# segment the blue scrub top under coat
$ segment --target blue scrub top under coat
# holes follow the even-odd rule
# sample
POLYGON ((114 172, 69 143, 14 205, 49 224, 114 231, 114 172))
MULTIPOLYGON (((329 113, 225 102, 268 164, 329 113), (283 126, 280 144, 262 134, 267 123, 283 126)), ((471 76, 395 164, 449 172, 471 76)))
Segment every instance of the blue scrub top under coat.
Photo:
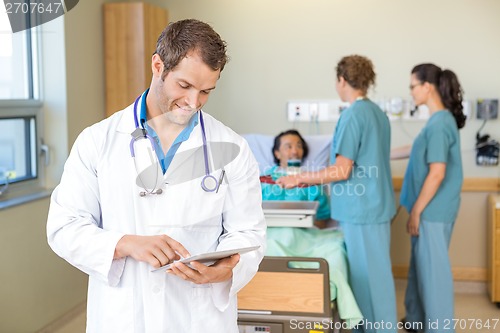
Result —
POLYGON ((155 149, 156 153, 164 174, 168 168, 172 161, 178 149, 182 143, 188 139, 195 126, 198 124, 198 115, 199 111, 191 118, 187 126, 176 138, 167 153, 165 154, 161 146, 161 143, 155 130, 147 124, 147 112, 146 97, 149 91, 149 87, 142 95, 141 100, 141 105, 139 113, 140 124, 146 129, 148 133, 153 139, 155 143, 155 149))
POLYGON ((335 163, 337 154, 341 155, 352 160, 354 163, 350 177, 346 180, 331 183, 331 218, 347 223, 363 224, 374 223, 385 223, 391 220, 395 213, 395 203, 390 164, 390 150, 391 132, 389 120, 384 112, 374 103, 368 99, 361 99, 355 101, 351 106, 342 112, 334 134, 330 157, 331 164, 335 163))
MULTIPOLYGON (((299 187, 288 189, 283 188, 276 184, 271 184, 261 183, 262 191, 262 200, 287 201, 319 201, 319 206, 316 215, 316 220, 325 220, 330 218, 330 210, 329 199, 323 187, 319 185, 314 185, 306 187, 299 187)), ((271 168, 268 174, 272 177, 273 180, 277 180, 280 177, 286 174, 280 170, 279 166, 276 165, 271 168)))
POLYGON ((463 176, 459 130, 454 117, 448 110, 441 110, 432 115, 425 126, 414 141, 401 192, 400 202, 410 213, 417 199, 429 171, 429 163, 446 163, 446 172, 445 177, 435 195, 425 208, 421 215, 421 219, 430 222, 454 223, 458 213, 463 176))

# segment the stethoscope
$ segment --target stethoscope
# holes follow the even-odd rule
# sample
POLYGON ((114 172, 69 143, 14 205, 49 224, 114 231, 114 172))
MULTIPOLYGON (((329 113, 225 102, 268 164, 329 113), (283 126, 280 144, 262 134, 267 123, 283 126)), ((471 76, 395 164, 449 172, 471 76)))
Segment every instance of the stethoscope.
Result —
MULTIPOLYGON (((149 194, 161 194, 163 193, 162 189, 156 187, 151 190, 147 190, 143 182, 137 169, 137 165, 135 162, 135 153, 134 144, 137 140, 144 139, 148 139, 151 144, 153 153, 156 155, 155 147, 155 143, 152 137, 147 132, 143 124, 139 125, 137 110, 138 103, 142 96, 141 94, 135 101, 133 110, 134 114, 135 130, 131 133, 132 137, 129 145, 132 158, 134 158, 134 163, 138 177, 143 186, 144 190, 139 193, 142 198, 149 194)), ((208 161, 208 153, 206 136, 203 116, 203 112, 199 110, 200 125, 202 133, 203 146, 204 160, 205 174, 201 182, 201 188, 206 192, 215 192, 217 193, 225 175, 225 170, 222 168, 221 174, 218 180, 211 174, 208 161)), ((159 168, 158 163, 156 163, 157 168, 159 168)), ((157 184, 157 178, 154 183, 157 184)))

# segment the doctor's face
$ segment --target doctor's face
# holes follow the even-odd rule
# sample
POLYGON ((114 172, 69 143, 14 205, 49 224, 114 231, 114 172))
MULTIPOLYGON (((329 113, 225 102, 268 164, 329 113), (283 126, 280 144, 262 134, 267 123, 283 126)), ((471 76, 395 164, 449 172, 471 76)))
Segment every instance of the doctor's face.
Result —
POLYGON ((163 63, 158 55, 153 55, 153 79, 150 94, 153 94, 152 105, 148 105, 148 111, 151 118, 161 115, 165 116, 169 122, 177 125, 184 126, 188 123, 193 114, 204 106, 208 100, 209 94, 216 87, 216 83, 220 75, 220 70, 215 71, 205 64, 196 52, 189 52, 179 63, 179 64, 168 73, 162 81, 161 77, 163 70, 163 63))
POLYGON ((303 144, 300 138, 296 135, 290 134, 286 134, 288 135, 283 135, 280 139, 279 149, 274 151, 275 156, 280 162, 280 167, 287 167, 288 160, 295 159, 302 160, 304 153, 303 144))

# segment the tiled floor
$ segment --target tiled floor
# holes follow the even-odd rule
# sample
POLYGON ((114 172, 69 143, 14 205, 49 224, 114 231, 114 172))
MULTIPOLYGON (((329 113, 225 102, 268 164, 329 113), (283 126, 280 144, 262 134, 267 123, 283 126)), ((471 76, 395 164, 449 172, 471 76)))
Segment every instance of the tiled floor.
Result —
MULTIPOLYGON (((455 316, 457 320, 457 333, 466 332, 487 332, 489 333, 500 332, 500 308, 490 302, 486 293, 486 287, 483 283, 457 282, 455 285, 456 294, 455 303, 455 316), (485 327, 481 329, 475 327, 469 328, 470 323, 479 325, 489 319, 491 327, 489 329, 485 327), (467 327, 464 329, 460 328, 460 325, 467 327)), ((82 311, 69 322, 52 333, 81 333, 85 332, 85 319, 86 321, 85 311, 82 311)), ((404 292, 406 285, 406 280, 396 280, 396 288, 398 308, 398 318, 404 317, 404 308, 403 306, 404 292)))
MULTIPOLYGON (((487 332, 491 333, 496 332, 500 332, 500 309, 494 304, 490 302, 486 291, 486 287, 484 283, 463 282, 457 282, 454 284, 455 290, 455 314, 457 333, 464 332, 487 332), (491 325, 489 329, 485 328, 479 329, 482 323, 485 323, 488 318, 491 325), (468 328, 471 323, 479 325, 477 329, 475 326, 468 328), (496 328, 492 327, 496 322, 496 328), (460 325, 467 328, 462 329, 460 325)), ((396 287, 398 310, 398 318, 404 317, 404 294, 406 286, 406 280, 396 280, 396 287)))

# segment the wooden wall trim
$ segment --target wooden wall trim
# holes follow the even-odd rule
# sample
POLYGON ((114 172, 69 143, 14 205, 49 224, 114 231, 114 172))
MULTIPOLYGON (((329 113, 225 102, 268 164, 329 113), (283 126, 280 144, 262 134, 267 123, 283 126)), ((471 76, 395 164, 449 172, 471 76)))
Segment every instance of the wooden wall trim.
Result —
POLYGON ((402 187, 403 181, 403 177, 393 177, 393 183, 394 191, 400 191, 402 187))
MULTIPOLYGON (((500 192, 500 178, 465 178, 462 188, 462 192, 500 192)), ((403 177, 393 177, 393 185, 395 191, 400 191, 402 187, 403 177)))
MULTIPOLYGON (((452 267, 453 280, 458 281, 472 281, 483 282, 487 281, 487 268, 463 267, 452 267)), ((404 265, 393 265, 392 267, 394 278, 408 278, 408 266, 404 265)))

